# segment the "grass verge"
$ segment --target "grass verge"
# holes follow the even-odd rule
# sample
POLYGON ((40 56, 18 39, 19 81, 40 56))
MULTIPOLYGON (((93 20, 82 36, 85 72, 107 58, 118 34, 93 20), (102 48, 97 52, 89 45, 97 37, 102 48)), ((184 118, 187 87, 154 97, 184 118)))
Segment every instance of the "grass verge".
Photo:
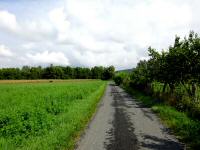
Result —
POLYGON ((161 102, 156 102, 154 98, 150 96, 145 95, 143 92, 135 90, 129 87, 125 87, 124 89, 129 93, 134 96, 137 100, 141 102, 145 105, 149 107, 156 113, 157 113, 160 118, 161 118, 162 122, 172 130, 179 140, 187 144, 187 149, 198 149, 200 146, 200 122, 192 119, 187 116, 186 113, 177 111, 176 109, 168 105, 161 102))

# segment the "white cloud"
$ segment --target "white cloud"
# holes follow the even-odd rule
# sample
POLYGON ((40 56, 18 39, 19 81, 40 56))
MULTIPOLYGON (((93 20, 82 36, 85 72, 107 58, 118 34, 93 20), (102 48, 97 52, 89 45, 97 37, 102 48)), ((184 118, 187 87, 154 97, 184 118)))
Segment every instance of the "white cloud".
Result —
POLYGON ((157 48, 166 48, 172 41, 176 33, 177 34, 182 35, 188 33, 191 20, 191 11, 189 5, 184 4, 178 5, 172 1, 164 1, 156 0, 133 2, 127 1, 123 3, 123 1, 109 1, 89 0, 85 1, 77 0, 66 0, 66 13, 75 20, 71 25, 77 30, 72 32, 71 40, 78 50, 82 52, 76 52, 77 61, 80 60, 80 64, 91 66, 99 64, 105 64, 103 65, 114 64, 117 68, 126 67, 131 67, 135 65, 140 58, 147 58, 147 53, 143 52, 151 45, 157 48), (102 63, 98 58, 103 59, 102 63), (128 45, 134 46, 132 48, 128 45), (125 48, 129 46, 128 50, 125 48), (144 49, 141 53, 141 49, 144 49))
POLYGON ((22 48, 29 50, 30 50, 35 47, 35 43, 31 42, 23 44, 22 43, 22 48))
POLYGON ((0 27, 6 29, 10 31, 15 32, 18 30, 18 26, 15 15, 8 12, 9 11, 2 10, 4 11, 0 11, 0 27))
MULTIPOLYGON (((182 37, 188 34, 191 29, 199 33, 200 31, 199 7, 200 3, 198 0, 191 1, 169 0, 168 1, 162 0, 91 0, 61 0, 65 1, 65 5, 59 6, 56 5, 55 8, 47 9, 46 14, 39 15, 34 18, 30 18, 35 12, 24 11, 28 14, 23 14, 22 18, 20 13, 13 11, 0 11, 0 32, 4 33, 5 29, 12 34, 6 35, 7 40, 1 41, 4 37, 0 35, 0 43, 8 43, 23 59, 24 63, 28 62, 29 65, 33 64, 46 63, 67 64, 84 66, 105 65, 114 65, 118 69, 131 68, 135 66, 139 59, 147 59, 147 47, 150 46, 157 48, 158 50, 165 49, 172 43, 176 34, 182 37), (12 43, 17 43, 20 45, 21 51, 12 43)), ((36 11, 45 6, 39 6, 34 10, 36 11)))
POLYGON ((68 21, 63 7, 59 8, 57 8, 49 12, 49 16, 50 20, 58 32, 58 40, 61 41, 67 36, 67 33, 70 26, 70 22, 68 21))
POLYGON ((36 42, 47 41, 53 39, 54 39, 55 33, 55 32, 52 26, 48 21, 42 20, 28 20, 23 24, 21 25, 21 29, 18 35, 22 37, 23 39, 27 39, 31 41, 38 41, 36 42))
POLYGON ((13 54, 10 50, 9 48, 4 45, 0 45, 0 56, 9 57, 13 56, 13 54))
POLYGON ((69 65, 69 61, 62 52, 51 52, 46 51, 39 53, 39 52, 35 54, 29 54, 31 53, 26 54, 27 57, 29 61, 30 61, 35 64, 55 64, 59 65, 60 64, 65 65, 69 65))
POLYGON ((31 20, 31 18, 27 18, 23 20, 23 22, 18 21, 15 14, 12 13, 7 11, 1 11, 0 9, 0 31, 8 31, 14 36, 17 38, 26 39, 24 40, 34 41, 49 40, 49 39, 54 37, 55 32, 51 24, 46 20, 41 18, 37 20, 31 20))

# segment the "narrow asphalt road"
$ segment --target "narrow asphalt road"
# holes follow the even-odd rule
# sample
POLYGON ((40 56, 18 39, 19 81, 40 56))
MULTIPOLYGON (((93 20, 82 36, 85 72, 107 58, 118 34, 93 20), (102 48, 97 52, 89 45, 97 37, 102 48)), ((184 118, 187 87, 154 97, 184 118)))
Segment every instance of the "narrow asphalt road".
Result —
POLYGON ((174 136, 170 134, 168 129, 163 126, 160 122, 158 118, 150 109, 145 107, 138 102, 127 94, 124 90, 114 84, 110 83, 108 86, 97 111, 94 117, 90 123, 79 141, 78 141, 76 150, 136 150, 140 149, 144 150, 148 150, 152 149, 157 150, 180 150, 184 149, 182 143, 181 145, 174 136))

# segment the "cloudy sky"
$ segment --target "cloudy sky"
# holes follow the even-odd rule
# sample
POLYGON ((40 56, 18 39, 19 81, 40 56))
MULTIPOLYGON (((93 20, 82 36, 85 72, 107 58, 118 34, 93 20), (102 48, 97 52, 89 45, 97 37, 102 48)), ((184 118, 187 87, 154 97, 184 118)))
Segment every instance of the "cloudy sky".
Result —
POLYGON ((0 68, 5 67, 20 67, 24 65, 36 66, 40 65, 45 66, 51 64, 59 65, 82 66, 91 67, 97 65, 102 65, 104 66, 113 65, 118 69, 133 68, 140 59, 147 59, 147 48, 151 46, 159 50, 166 49, 169 45, 173 43, 175 35, 183 37, 188 34, 191 29, 200 34, 200 0, 58 0, 0 0, 0 68))

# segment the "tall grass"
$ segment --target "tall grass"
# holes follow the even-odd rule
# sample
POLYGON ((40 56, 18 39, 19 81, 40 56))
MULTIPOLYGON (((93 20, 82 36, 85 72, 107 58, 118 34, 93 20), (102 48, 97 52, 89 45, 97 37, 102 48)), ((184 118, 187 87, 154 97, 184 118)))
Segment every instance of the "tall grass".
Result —
MULTIPOLYGON (((188 94, 186 90, 183 86, 184 85, 176 85, 173 93, 170 93, 170 91, 169 86, 167 86, 165 91, 164 92, 162 91, 164 84, 157 82, 153 82, 152 85, 152 95, 155 97, 163 100, 176 108, 177 110, 186 112, 188 115, 192 117, 200 120, 200 90, 199 86, 196 87, 196 91, 195 96, 192 97, 188 95, 188 94)), ((188 89, 190 86, 190 85, 186 85, 188 89)))
POLYGON ((75 139, 88 121, 95 110, 97 104, 104 91, 107 82, 99 81, 87 81, 82 82, 78 82, 40 83, 35 84, 30 83, 12 84, 0 84, 0 89, 1 93, 0 98, 0 149, 6 149, 10 150, 15 149, 48 149, 72 149, 75 143, 75 139))

